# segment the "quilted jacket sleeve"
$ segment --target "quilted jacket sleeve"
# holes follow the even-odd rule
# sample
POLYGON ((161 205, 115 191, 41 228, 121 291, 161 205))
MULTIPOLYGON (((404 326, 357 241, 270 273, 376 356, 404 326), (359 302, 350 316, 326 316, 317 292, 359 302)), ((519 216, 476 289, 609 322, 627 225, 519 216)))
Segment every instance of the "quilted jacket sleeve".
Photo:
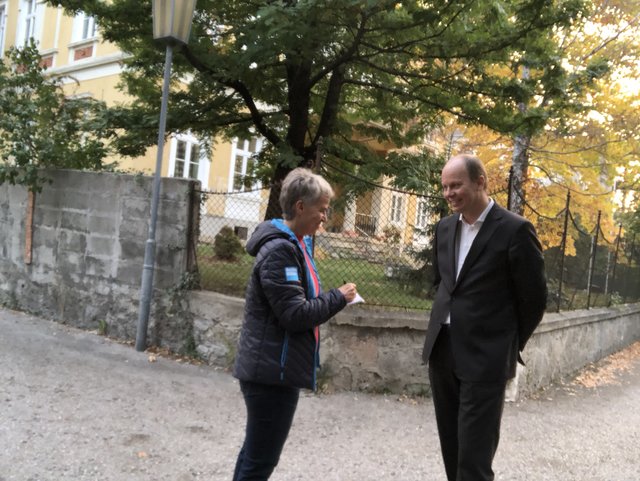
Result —
POLYGON ((302 259, 297 255, 297 249, 292 243, 282 242, 274 246, 265 256, 259 267, 258 273, 262 290, 271 307, 280 326, 291 332, 305 331, 326 322, 346 306, 346 301, 342 293, 336 288, 321 293, 317 298, 307 299, 304 287, 305 272, 302 259))

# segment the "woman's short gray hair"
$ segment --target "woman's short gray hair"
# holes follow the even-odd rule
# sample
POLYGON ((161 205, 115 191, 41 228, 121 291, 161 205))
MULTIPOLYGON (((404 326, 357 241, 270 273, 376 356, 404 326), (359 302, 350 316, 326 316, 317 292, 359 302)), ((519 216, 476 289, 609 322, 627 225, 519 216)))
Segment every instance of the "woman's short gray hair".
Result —
POLYGON ((319 201, 321 197, 326 196, 330 198, 334 197, 334 192, 331 186, 322 176, 315 174, 310 170, 306 168, 296 168, 289 173, 285 178, 283 182, 279 199, 280 205, 285 219, 290 220, 295 217, 295 205, 297 201, 302 200, 305 205, 311 205, 319 201))

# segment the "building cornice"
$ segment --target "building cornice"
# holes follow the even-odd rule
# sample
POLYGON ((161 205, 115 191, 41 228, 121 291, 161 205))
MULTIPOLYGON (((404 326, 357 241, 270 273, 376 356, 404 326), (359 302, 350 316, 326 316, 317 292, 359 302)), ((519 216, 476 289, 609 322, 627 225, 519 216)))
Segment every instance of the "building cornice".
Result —
POLYGON ((132 55, 121 52, 119 52, 106 56, 98 57, 76 62, 69 65, 48 69, 47 73, 54 76, 69 76, 81 74, 88 75, 90 76, 90 71, 95 71, 104 70, 105 67, 111 67, 114 73, 120 73, 122 69, 121 62, 132 55), (113 66, 117 67, 114 71, 113 66))

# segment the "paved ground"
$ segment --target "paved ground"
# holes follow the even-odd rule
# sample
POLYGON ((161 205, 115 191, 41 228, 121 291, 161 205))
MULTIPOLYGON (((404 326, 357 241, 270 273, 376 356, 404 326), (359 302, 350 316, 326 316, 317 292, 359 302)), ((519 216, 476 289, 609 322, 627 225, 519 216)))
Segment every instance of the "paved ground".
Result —
MULTIPOLYGON (((133 348, 99 336, 12 311, 0 310, 0 481, 156 481, 229 480, 243 432, 244 408, 237 384, 227 373, 159 357, 151 363, 148 353, 137 353, 133 348)), ((616 357, 584 373, 578 382, 557 386, 527 400, 506 406, 502 439, 495 465, 498 480, 548 481, 639 481, 640 477, 640 343, 616 357)), ((386 396, 343 393, 303 396, 280 465, 272 477, 274 481, 308 480, 315 481, 444 480, 431 401, 386 396)))

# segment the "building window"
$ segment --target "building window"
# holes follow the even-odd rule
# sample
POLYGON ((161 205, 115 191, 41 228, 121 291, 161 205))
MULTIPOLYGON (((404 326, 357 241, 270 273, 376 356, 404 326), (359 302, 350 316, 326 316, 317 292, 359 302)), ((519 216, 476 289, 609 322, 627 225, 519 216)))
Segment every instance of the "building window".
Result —
POLYGON ((6 16, 7 6, 5 2, 0 2, 0 57, 2 57, 4 52, 5 39, 6 29, 6 16))
POLYGON ((422 229, 427 226, 428 216, 428 204, 426 198, 419 198, 417 202, 416 211, 416 215, 415 226, 422 229))
POLYGON ((170 151, 168 173, 169 177, 183 178, 199 180, 203 189, 208 188, 209 166, 210 168, 207 149, 199 139, 189 133, 181 133, 172 137, 170 151))
POLYGON ((197 179, 201 160, 201 149, 200 144, 192 139, 182 139, 178 138, 175 142, 175 148, 173 158, 173 170, 170 174, 170 176, 175 177, 197 179))
POLYGON ((80 42, 94 39, 97 34, 97 29, 95 19, 94 17, 83 12, 79 12, 75 17, 73 23, 72 42, 80 42))
POLYGON ((75 17, 73 22, 72 45, 70 45, 70 62, 76 62, 94 57, 97 31, 96 23, 94 17, 83 12, 79 12, 75 17))
POLYGON ((241 192, 254 189, 259 187, 258 182, 248 182, 247 176, 251 176, 254 171, 256 159, 256 154, 260 152, 264 141, 260 138, 254 137, 250 139, 236 139, 232 149, 232 160, 233 182, 232 186, 230 190, 237 192, 241 192))
POLYGON ((24 0, 23 5, 24 16, 23 19, 24 32, 23 39, 23 44, 27 45, 32 37, 35 41, 36 37, 36 26, 38 11, 38 5, 37 0, 24 0))
POLYGON ((86 14, 87 13, 81 13, 81 40, 84 40, 94 38, 96 35, 96 26, 94 17, 86 14))
POLYGON ((399 223, 402 221, 403 201, 403 197, 398 194, 392 194, 392 201, 390 213, 390 221, 394 223, 399 223))

